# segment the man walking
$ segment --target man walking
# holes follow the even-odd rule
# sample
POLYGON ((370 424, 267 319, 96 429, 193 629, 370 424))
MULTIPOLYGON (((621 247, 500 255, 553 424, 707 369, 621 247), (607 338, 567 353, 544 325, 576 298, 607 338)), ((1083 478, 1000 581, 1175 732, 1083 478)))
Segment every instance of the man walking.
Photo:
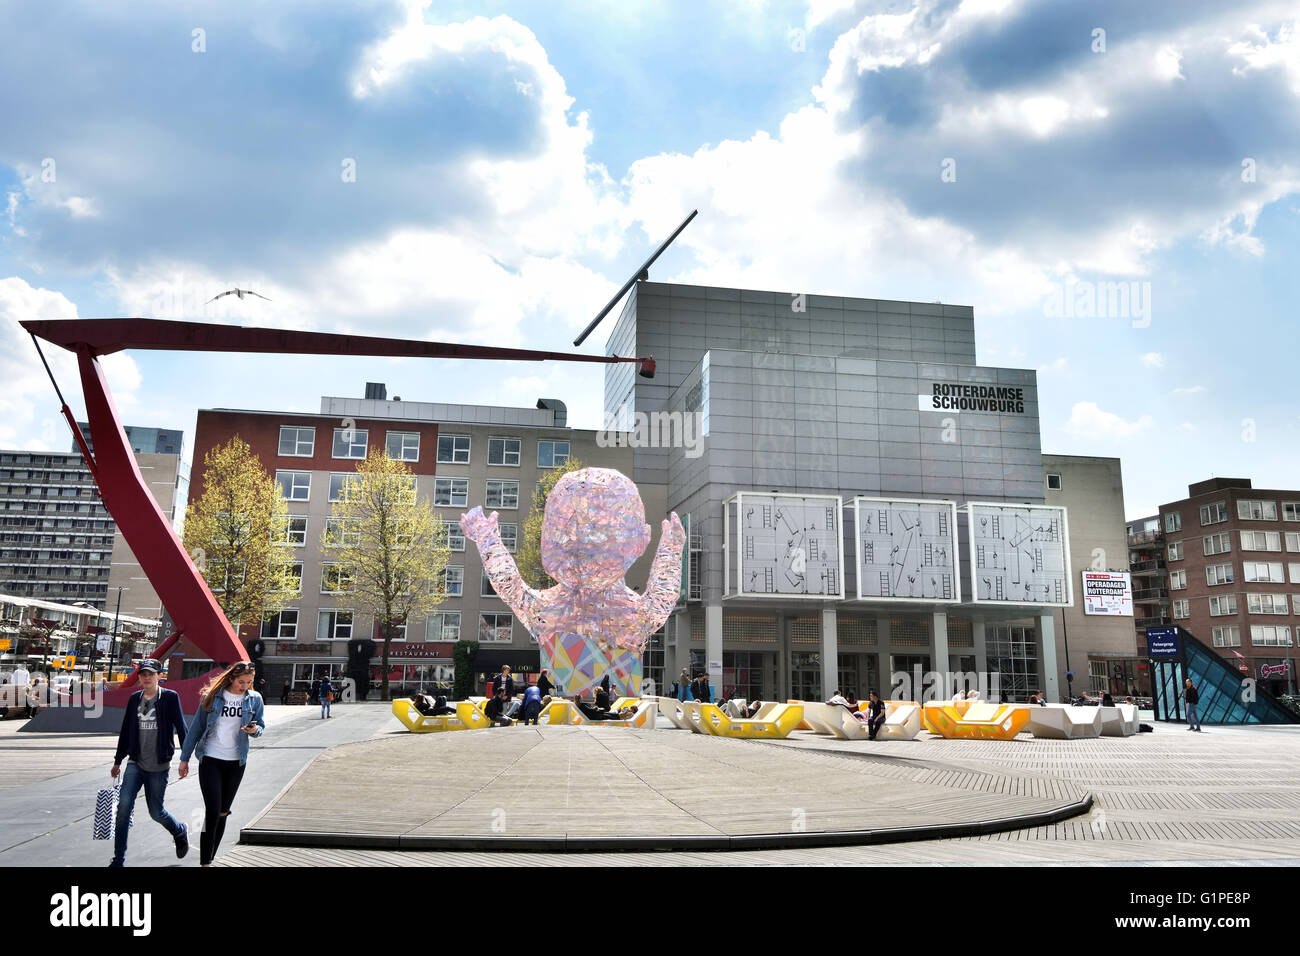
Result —
MULTIPOLYGON (((183 858, 189 850, 187 825, 176 820, 165 808, 164 801, 175 738, 183 743, 187 730, 177 692, 159 687, 160 662, 147 658, 139 666, 138 672, 141 689, 133 694, 127 703, 111 774, 116 780, 122 759, 129 757, 120 792, 115 828, 115 848, 111 867, 123 867, 129 831, 131 811, 140 789, 144 786, 149 816, 163 826, 174 839, 178 858, 183 858)), ((187 774, 182 766, 181 779, 187 774)))
POLYGON ((1199 693, 1189 677, 1185 682, 1183 694, 1187 707, 1189 731, 1201 732, 1201 725, 1197 711, 1197 705, 1199 701, 1199 693))

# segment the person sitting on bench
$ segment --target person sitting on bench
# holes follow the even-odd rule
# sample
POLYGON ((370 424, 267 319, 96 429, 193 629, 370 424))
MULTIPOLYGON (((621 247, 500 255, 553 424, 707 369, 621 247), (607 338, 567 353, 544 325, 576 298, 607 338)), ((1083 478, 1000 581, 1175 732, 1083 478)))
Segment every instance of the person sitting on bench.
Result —
POLYGON ((744 719, 753 719, 757 713, 763 706, 763 701, 755 700, 748 704, 742 715, 744 719))
POLYGON ((487 702, 484 711, 486 717, 496 726, 508 727, 512 725, 511 719, 505 716, 506 699, 506 689, 502 686, 496 689, 495 696, 487 702))

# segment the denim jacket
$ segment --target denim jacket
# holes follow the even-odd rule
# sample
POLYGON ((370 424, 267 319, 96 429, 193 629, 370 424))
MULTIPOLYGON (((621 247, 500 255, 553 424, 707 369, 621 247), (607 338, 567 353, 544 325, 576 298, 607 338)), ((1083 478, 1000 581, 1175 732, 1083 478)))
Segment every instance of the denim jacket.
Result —
MULTIPOLYGON (((198 711, 190 724, 180 755, 181 762, 187 762, 192 754, 196 754, 201 759, 205 753, 207 740, 216 725, 216 721, 211 718, 216 711, 215 705, 212 711, 205 711, 200 703, 198 711)), ((262 695, 250 689, 244 699, 241 711, 241 726, 245 726, 254 721, 258 727, 252 736, 260 737, 265 727, 264 704, 262 695)), ((250 736, 241 730, 238 735, 238 751, 240 764, 244 765, 247 760, 250 736)))

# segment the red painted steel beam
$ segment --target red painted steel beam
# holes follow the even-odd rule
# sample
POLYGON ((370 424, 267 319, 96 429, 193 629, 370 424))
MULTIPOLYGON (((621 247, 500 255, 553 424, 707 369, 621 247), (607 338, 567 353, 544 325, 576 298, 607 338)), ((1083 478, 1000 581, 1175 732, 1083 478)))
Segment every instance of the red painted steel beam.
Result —
POLYGON ((76 348, 93 448, 95 476, 105 505, 174 622, 176 630, 183 633, 216 662, 231 662, 245 659, 247 655, 204 580, 196 568, 172 526, 148 488, 124 432, 101 366, 87 345, 76 348))
POLYGON ((378 337, 347 334, 233 326, 208 323, 137 318, 112 319, 34 320, 21 323, 25 330, 56 345, 73 350, 85 346, 95 355, 105 355, 128 348, 153 350, 247 352, 259 353, 484 359, 527 361, 567 361, 605 364, 638 363, 643 372, 654 372, 653 357, 645 358, 592 355, 378 337))

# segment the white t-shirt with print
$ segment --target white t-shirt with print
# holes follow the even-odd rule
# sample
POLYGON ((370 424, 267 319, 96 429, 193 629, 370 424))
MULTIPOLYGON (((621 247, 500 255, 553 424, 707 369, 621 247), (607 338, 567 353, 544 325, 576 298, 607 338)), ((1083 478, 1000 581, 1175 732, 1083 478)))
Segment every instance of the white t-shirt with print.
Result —
POLYGON ((205 750, 206 756, 224 760, 239 760, 238 739, 241 730, 243 701, 247 695, 232 695, 227 691, 222 691, 213 708, 210 719, 216 722, 205 750))

